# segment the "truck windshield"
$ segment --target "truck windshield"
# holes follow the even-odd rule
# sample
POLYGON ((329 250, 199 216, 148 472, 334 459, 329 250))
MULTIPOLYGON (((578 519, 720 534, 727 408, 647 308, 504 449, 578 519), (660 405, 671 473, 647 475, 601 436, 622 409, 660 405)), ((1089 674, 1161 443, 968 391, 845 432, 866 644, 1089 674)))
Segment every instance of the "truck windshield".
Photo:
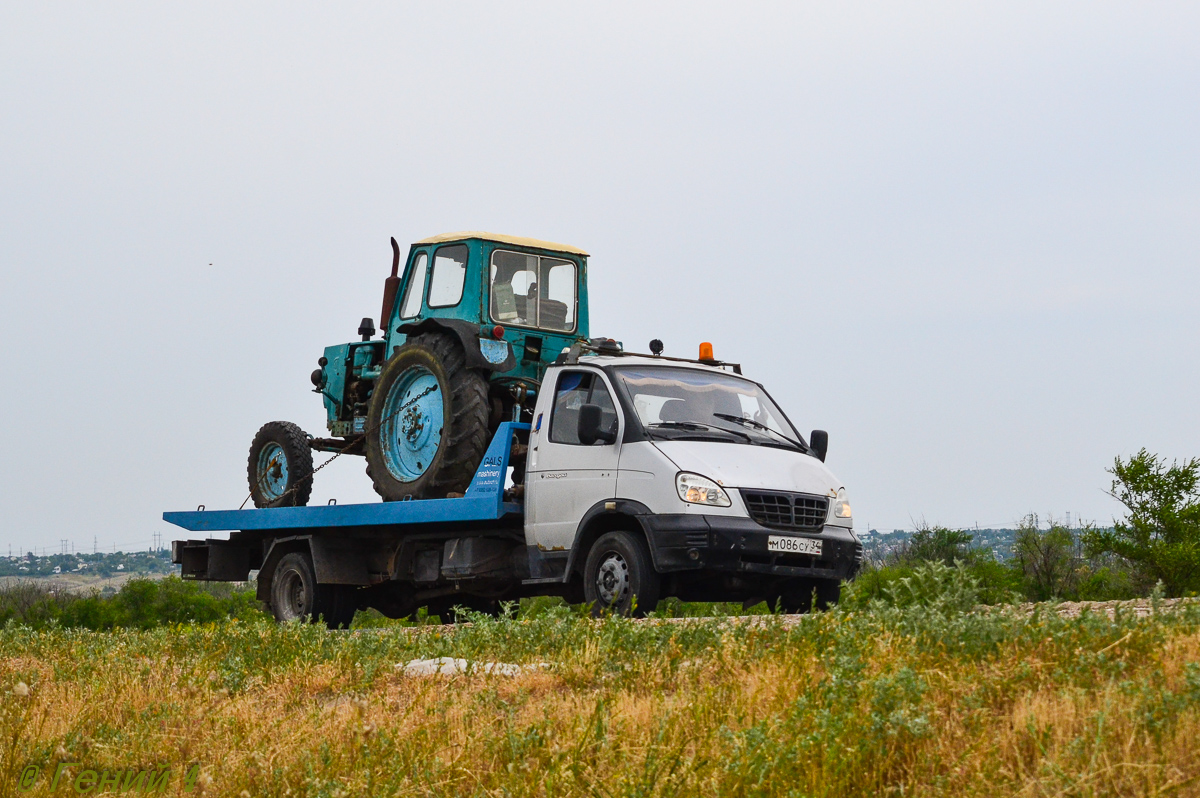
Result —
POLYGON ((615 369, 619 384, 634 408, 638 418, 648 436, 664 438, 697 437, 807 448, 785 416, 761 387, 751 381, 720 372, 667 366, 628 366, 615 369))

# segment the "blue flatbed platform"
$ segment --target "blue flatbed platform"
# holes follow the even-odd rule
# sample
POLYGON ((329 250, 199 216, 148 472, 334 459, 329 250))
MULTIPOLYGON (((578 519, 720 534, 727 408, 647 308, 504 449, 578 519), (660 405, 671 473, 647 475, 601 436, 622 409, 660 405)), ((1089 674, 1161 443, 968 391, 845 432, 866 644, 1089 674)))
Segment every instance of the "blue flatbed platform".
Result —
POLYGON ((503 422, 498 428, 468 489, 462 498, 428 499, 359 504, 231 510, 164 512, 163 520, 193 532, 372 527, 418 524, 450 524, 497 520, 524 513, 521 502, 504 501, 504 488, 514 435, 531 427, 528 423, 503 422))

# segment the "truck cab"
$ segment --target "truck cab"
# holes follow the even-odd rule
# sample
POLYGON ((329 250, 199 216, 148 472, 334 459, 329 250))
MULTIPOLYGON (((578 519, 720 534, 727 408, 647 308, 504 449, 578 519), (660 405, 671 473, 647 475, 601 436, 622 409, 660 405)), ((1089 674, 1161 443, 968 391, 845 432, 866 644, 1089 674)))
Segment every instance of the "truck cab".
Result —
POLYGON ((660 358, 603 354, 561 359, 547 371, 534 412, 525 477, 525 531, 532 572, 543 579, 581 582, 586 600, 627 612, 634 597, 645 606, 666 595, 688 600, 780 600, 787 608, 806 609, 814 593, 822 605, 836 601, 839 581, 853 576, 862 559, 862 546, 854 534, 851 507, 844 487, 823 462, 824 454, 804 439, 761 385, 717 365, 660 358))

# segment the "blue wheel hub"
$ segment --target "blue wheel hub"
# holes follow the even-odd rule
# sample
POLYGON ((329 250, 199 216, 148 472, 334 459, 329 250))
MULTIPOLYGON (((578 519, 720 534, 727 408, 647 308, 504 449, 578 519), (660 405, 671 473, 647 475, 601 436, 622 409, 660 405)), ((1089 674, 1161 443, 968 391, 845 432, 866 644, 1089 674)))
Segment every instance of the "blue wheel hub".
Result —
POLYGON ((257 464, 257 481, 264 498, 271 502, 280 498, 286 493, 288 488, 289 474, 287 458, 283 448, 279 443, 269 442, 260 451, 257 464))
POLYGON ((435 375, 424 367, 414 366, 403 373, 391 386, 383 408, 383 420, 380 431, 383 459, 392 477, 401 482, 414 482, 428 470, 436 455, 441 444, 444 419, 442 390, 435 375))

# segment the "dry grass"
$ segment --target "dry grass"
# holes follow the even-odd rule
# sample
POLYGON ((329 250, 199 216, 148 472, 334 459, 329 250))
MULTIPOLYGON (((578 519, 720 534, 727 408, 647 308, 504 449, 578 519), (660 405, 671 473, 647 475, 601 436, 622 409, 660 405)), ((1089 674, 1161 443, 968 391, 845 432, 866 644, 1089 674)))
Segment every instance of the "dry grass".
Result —
POLYGON ((21 768, 36 763, 44 773, 30 794, 49 794, 47 775, 61 759, 98 770, 171 766, 171 794, 182 791, 182 769, 199 762, 205 775, 195 789, 210 795, 954 795, 1200 795, 1200 609, 1182 605, 1151 617, 1001 613, 947 613, 923 608, 826 613, 796 623, 707 620, 682 624, 585 621, 562 611, 529 622, 483 620, 460 630, 330 633, 320 629, 237 623, 146 632, 0 631, 0 794, 13 794, 21 768), (554 664, 516 677, 405 678, 394 663, 432 656, 554 664), (19 681, 32 688, 25 697, 10 692, 19 681))

